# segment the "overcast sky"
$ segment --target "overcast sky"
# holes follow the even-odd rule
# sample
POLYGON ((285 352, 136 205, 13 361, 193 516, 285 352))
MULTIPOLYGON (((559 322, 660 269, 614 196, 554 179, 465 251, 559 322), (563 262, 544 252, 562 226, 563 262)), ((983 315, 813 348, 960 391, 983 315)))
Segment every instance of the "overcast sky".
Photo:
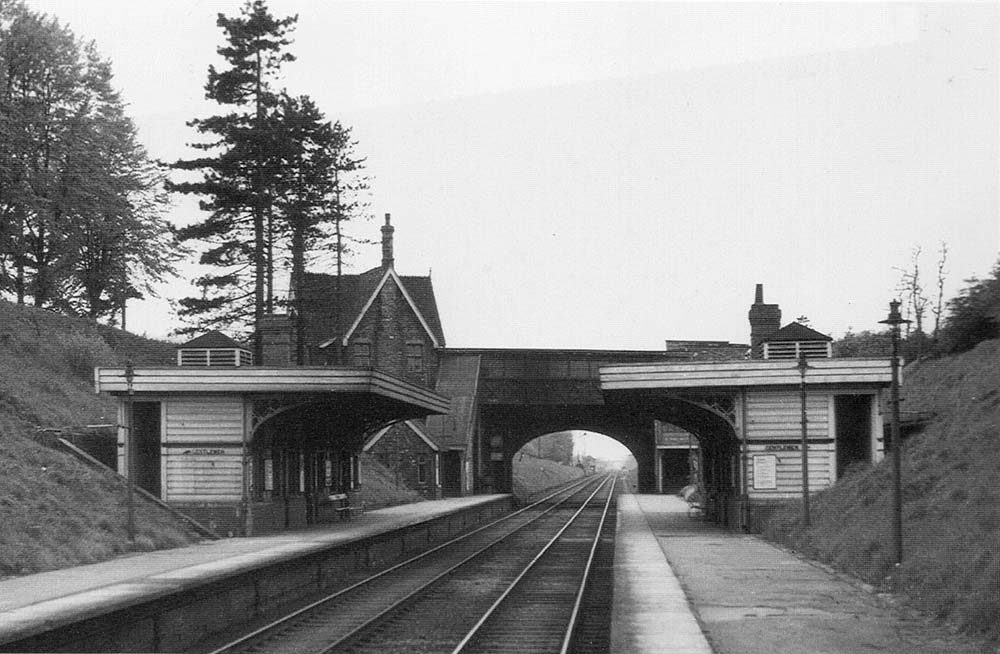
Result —
MULTIPOLYGON (((311 95, 327 116, 352 127, 372 177, 372 214, 393 213, 397 270, 402 274, 432 274, 448 346, 661 349, 665 338, 748 341, 747 311, 757 282, 765 285, 765 301, 781 304, 784 324, 806 314, 816 329, 834 335, 878 327, 913 248, 923 247, 924 283, 932 289, 939 244, 949 248, 947 296, 955 295, 966 277, 987 275, 1000 251, 998 196, 998 4, 908 4, 344 3, 271 0, 272 13, 300 15, 283 84, 293 93, 311 95)), ((194 154, 185 144, 198 138, 184 121, 219 111, 202 99, 206 71, 223 39, 214 15, 239 13, 239 1, 27 0, 30 7, 56 15, 107 57, 151 155, 169 161, 194 154)), ((129 330, 162 338, 176 324, 163 301, 130 305, 129 330)), ((171 215, 179 226, 198 219, 195 202, 179 199, 171 215)), ((381 253, 375 245, 352 261, 351 273, 378 265, 381 253)), ((357 236, 378 238, 380 217, 352 227, 357 236)), ((165 299, 193 292, 182 279, 161 291, 165 299)))

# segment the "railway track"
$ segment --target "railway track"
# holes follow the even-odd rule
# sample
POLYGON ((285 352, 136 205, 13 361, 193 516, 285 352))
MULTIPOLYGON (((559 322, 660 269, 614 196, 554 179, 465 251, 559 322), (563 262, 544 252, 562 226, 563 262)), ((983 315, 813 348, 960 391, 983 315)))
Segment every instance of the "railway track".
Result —
POLYGON ((599 593, 592 592, 594 582, 610 584, 610 562, 613 550, 615 478, 586 481, 575 487, 552 495, 519 511, 335 593, 216 650, 212 654, 244 652, 348 653, 515 652, 607 652, 606 631, 599 624, 606 621, 611 607, 594 596, 610 599, 610 586, 599 593))

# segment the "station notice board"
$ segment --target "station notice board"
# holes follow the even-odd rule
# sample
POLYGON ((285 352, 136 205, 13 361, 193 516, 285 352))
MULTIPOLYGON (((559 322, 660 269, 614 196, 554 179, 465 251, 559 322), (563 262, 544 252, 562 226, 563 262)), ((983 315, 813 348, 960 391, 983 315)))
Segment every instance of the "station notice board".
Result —
POLYGON ((756 490, 773 490, 777 488, 777 457, 774 455, 753 455, 753 488, 756 490))

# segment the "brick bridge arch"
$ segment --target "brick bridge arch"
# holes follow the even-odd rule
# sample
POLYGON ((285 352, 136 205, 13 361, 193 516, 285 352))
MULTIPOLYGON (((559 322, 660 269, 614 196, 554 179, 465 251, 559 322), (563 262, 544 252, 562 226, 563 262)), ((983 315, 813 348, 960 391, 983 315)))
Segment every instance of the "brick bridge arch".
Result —
POLYGON ((477 397, 479 434, 477 453, 477 490, 484 492, 510 492, 512 488, 512 460, 524 444, 542 435, 561 431, 580 430, 600 433, 616 440, 628 448, 638 463, 639 492, 655 492, 655 466, 656 456, 655 421, 668 422, 688 431, 698 439, 704 458, 705 481, 710 495, 729 500, 736 490, 734 482, 739 449, 736 437, 734 407, 725 397, 686 397, 659 392, 635 396, 607 398, 600 388, 599 368, 614 363, 660 363, 692 360, 693 352, 654 352, 575 350, 462 350, 463 357, 473 354, 480 356, 477 397))

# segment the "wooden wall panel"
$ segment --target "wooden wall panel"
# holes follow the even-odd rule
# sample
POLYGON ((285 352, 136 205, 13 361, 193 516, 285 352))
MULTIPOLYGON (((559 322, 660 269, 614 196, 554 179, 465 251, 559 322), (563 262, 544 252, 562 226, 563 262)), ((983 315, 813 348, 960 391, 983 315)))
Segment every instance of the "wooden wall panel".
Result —
POLYGON ((240 501, 242 488, 242 457, 240 448, 217 448, 165 449, 165 461, 167 500, 173 502, 193 502, 240 501))
MULTIPOLYGON (((747 393, 747 438, 751 440, 789 440, 801 438, 801 400, 798 392, 785 392, 781 393, 747 393)), ((828 439, 831 434, 829 393, 813 392, 807 395, 806 409, 807 413, 807 434, 810 439, 828 439)))
POLYGON ((241 444, 243 436, 243 401, 240 396, 222 398, 172 398, 166 401, 166 417, 165 443, 226 443, 241 444))
POLYGON ((242 446, 244 423, 243 398, 238 397, 192 397, 172 398, 164 401, 165 406, 163 456, 164 484, 166 499, 172 502, 224 502, 237 501, 241 498, 243 485, 242 446))
MULTIPOLYGON (((757 442, 749 445, 750 460, 747 467, 748 483, 748 490, 751 496, 762 496, 782 495, 792 493, 801 493, 801 454, 798 446, 789 444, 770 444, 757 442), (774 456, 776 460, 776 489, 754 489, 754 455, 774 456)), ((833 441, 822 443, 810 443, 808 459, 810 492, 814 492, 830 486, 834 482, 835 462, 835 449, 833 441)))

